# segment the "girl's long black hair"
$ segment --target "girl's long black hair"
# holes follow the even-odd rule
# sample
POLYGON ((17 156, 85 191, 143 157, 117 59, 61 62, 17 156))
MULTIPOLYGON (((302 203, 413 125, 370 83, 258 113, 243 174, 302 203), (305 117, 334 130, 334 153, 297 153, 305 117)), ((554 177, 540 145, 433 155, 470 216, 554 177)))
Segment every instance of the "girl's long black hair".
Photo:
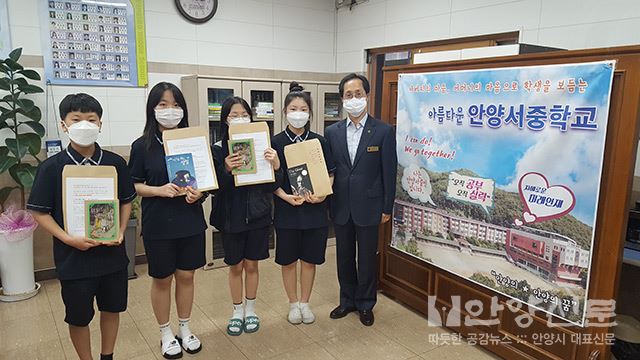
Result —
POLYGON ((149 149, 153 143, 158 132, 158 124, 155 115, 155 107, 159 104, 164 93, 167 90, 171 91, 177 104, 182 108, 184 116, 182 120, 177 127, 182 128, 188 127, 188 113, 185 99, 180 89, 174 84, 166 82, 160 82, 151 89, 149 93, 146 108, 146 122, 143 133, 144 141, 147 149, 149 149))

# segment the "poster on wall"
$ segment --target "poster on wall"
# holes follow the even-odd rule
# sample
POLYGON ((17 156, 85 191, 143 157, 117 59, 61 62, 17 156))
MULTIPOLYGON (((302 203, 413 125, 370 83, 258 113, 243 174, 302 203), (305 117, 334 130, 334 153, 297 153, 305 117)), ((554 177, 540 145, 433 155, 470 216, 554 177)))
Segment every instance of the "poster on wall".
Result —
POLYGON ((7 0, 0 0, 0 56, 2 59, 6 58, 11 51, 11 41, 9 24, 8 9, 7 0))
POLYGON ((397 136, 399 167, 391 246, 399 250, 542 311, 550 321, 584 326, 587 296, 611 90, 615 61, 603 62, 400 75, 398 86, 397 136))
POLYGON ((53 84, 70 85, 143 86, 147 83, 146 64, 146 51, 144 31, 144 13, 142 0, 110 0, 106 1, 72 0, 55 1, 41 0, 42 31, 46 80, 53 84))

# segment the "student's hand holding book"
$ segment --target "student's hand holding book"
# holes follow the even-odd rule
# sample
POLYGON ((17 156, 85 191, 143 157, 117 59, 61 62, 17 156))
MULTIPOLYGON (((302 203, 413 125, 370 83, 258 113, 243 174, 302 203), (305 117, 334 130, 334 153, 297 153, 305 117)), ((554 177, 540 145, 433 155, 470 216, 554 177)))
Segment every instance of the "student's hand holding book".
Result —
POLYGON ((108 241, 100 242, 101 245, 112 246, 117 246, 121 245, 124 240, 124 232, 119 232, 119 235, 117 240, 113 241, 108 241))
POLYGON ((307 202, 314 204, 322 203, 326 198, 326 196, 316 196, 312 194, 307 194, 304 200, 307 202))
POLYGON ((85 251, 96 246, 102 245, 101 243, 87 238, 83 236, 69 236, 64 242, 64 243, 77 249, 83 251, 85 251))
POLYGON ((226 171, 230 173, 233 169, 240 167, 244 164, 241 156, 239 153, 231 154, 225 158, 225 167, 226 171))
POLYGON ((188 204, 192 204, 196 202, 203 197, 203 193, 197 190, 198 189, 194 189, 190 186, 187 186, 186 189, 187 191, 185 199, 188 204))
POLYGON ((298 195, 287 194, 282 188, 279 188, 273 193, 277 196, 286 202, 293 206, 299 206, 303 204, 304 202, 304 198, 298 195))
POLYGON ((161 197, 165 197, 172 198, 180 194, 181 188, 175 184, 171 183, 168 183, 164 185, 159 187, 158 187, 156 192, 156 196, 161 197))
POLYGON ((305 201, 305 199, 303 197, 296 195, 285 194, 283 199, 291 205, 294 206, 298 206, 302 205, 305 201))

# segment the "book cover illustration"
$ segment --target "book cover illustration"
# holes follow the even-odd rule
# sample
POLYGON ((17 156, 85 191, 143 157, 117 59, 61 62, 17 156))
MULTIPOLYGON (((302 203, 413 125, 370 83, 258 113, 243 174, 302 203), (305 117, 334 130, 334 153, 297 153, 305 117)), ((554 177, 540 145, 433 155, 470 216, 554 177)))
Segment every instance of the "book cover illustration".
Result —
POLYGON ((293 196, 294 195, 305 197, 313 194, 313 188, 307 165, 303 164, 288 169, 288 175, 293 196))
POLYGON ((241 157, 243 165, 239 167, 233 169, 232 173, 233 175, 246 174, 255 174, 257 171, 255 153, 255 148, 254 144, 253 139, 241 139, 237 140, 229 140, 229 150, 231 154, 239 154, 241 157))
POLYGON ((167 155, 165 158, 167 167, 169 181, 181 188, 186 192, 186 188, 190 187, 194 189, 198 189, 195 173, 195 167, 192 154, 188 153, 184 154, 167 155))
POLYGON ((85 211, 86 235, 88 239, 98 241, 115 241, 118 239, 119 231, 119 204, 118 200, 87 200, 85 203, 85 211))

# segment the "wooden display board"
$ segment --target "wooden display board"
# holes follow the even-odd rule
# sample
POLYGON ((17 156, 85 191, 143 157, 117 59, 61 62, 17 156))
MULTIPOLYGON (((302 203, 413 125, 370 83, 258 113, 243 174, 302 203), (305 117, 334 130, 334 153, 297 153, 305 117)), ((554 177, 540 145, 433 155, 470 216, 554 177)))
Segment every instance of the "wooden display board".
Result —
MULTIPOLYGON (((386 122, 396 126, 398 76, 403 73, 415 73, 575 63, 616 60, 612 89, 603 168, 597 217, 588 298, 607 300, 616 298, 626 232, 627 218, 638 140, 638 126, 640 118, 640 46, 553 52, 485 59, 390 67, 384 68, 381 117, 386 122)), ((525 304, 517 311, 507 310, 506 297, 430 264, 412 257, 391 247, 391 224, 386 224, 381 232, 379 247, 379 285, 382 291, 422 313, 428 315, 428 298, 436 299, 433 307, 442 315, 453 309, 452 296, 460 296, 463 305, 467 300, 480 300, 484 310, 477 316, 471 315, 462 307, 461 316, 484 320, 490 319, 491 298, 496 296, 505 309, 496 314, 499 321, 496 325, 469 325, 464 323, 446 326, 470 338, 474 333, 476 341, 481 338, 492 340, 477 343, 505 359, 610 359, 610 353, 607 344, 607 334, 614 332, 609 326, 587 326, 549 327, 546 318, 537 313, 532 316, 533 321, 526 329, 518 326, 517 317, 530 311, 525 304), (543 341, 552 337, 563 341, 543 341)), ((605 318, 604 323, 612 322, 612 318, 605 318)))

